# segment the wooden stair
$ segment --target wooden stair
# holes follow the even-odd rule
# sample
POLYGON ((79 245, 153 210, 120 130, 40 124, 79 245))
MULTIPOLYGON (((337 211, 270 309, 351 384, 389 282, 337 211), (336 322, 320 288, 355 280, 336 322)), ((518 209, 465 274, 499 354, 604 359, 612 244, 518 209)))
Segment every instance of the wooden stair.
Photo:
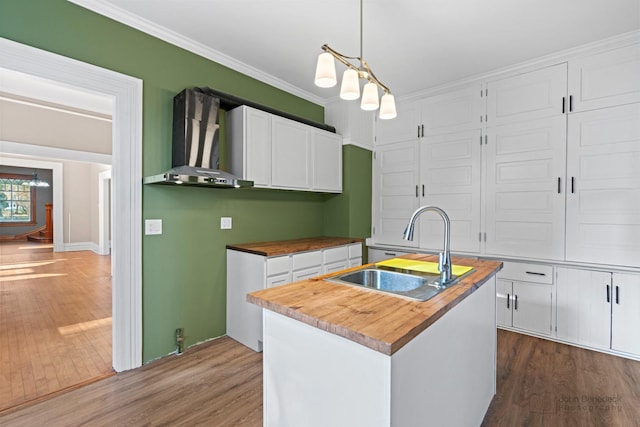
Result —
POLYGON ((29 241, 41 243, 53 243, 53 235, 52 212, 52 203, 45 203, 46 215, 46 220, 45 224, 44 229, 39 229, 32 232, 26 235, 27 240, 29 241))

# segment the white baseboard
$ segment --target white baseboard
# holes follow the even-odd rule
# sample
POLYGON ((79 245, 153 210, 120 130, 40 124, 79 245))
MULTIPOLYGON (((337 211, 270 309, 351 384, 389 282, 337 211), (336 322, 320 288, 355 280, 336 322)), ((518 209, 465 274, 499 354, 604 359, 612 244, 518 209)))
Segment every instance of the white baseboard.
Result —
POLYGON ((75 242, 73 243, 65 243, 63 250, 64 252, 81 251, 91 251, 99 255, 110 255, 108 254, 101 253, 99 246, 93 242, 75 242))

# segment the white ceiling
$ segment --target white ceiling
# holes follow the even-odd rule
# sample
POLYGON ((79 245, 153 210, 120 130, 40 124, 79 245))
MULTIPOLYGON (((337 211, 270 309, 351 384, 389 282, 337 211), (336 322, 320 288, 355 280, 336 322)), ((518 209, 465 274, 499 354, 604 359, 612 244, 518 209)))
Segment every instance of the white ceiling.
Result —
MULTIPOLYGON (((364 0, 364 57, 378 77, 398 98, 451 82, 491 71, 640 28, 640 0, 364 0)), ((324 103, 337 95, 338 88, 322 89, 312 85, 316 59, 323 42, 349 56, 359 55, 359 0, 69 0, 81 5, 215 59, 224 64, 316 102, 324 103)), ((339 75, 344 67, 338 63, 339 75)))

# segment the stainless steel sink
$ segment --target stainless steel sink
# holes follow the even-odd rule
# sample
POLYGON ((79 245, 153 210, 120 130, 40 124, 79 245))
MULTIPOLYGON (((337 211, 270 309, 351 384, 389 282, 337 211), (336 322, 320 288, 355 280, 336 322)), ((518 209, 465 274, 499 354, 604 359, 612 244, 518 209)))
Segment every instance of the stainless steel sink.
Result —
POLYGON ((445 284, 439 283, 442 275, 418 272, 396 271, 386 268, 379 268, 370 266, 361 269, 344 273, 329 277, 326 280, 336 283, 359 286, 367 288, 409 297, 417 300, 424 301, 433 297, 457 282, 459 278, 455 276, 445 284))

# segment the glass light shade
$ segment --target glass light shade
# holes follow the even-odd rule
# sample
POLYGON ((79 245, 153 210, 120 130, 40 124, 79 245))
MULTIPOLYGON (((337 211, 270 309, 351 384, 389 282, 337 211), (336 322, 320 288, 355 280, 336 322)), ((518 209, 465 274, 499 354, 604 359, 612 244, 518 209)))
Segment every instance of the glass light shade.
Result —
POLYGON ((368 111, 376 110, 379 106, 378 92, 378 88, 376 84, 369 82, 364 85, 363 94, 361 104, 361 109, 368 111))
POLYGON ((335 86, 337 82, 336 75, 334 56, 327 52, 322 52, 318 57, 315 78, 315 84, 320 87, 327 88, 335 86))
POLYGON ((397 115, 394 96, 390 93, 386 93, 381 97, 379 117, 381 119, 394 119, 397 115))
POLYGON ((340 98, 347 100, 354 100, 360 98, 360 91, 358 71, 351 69, 346 69, 343 74, 340 93, 340 98))

